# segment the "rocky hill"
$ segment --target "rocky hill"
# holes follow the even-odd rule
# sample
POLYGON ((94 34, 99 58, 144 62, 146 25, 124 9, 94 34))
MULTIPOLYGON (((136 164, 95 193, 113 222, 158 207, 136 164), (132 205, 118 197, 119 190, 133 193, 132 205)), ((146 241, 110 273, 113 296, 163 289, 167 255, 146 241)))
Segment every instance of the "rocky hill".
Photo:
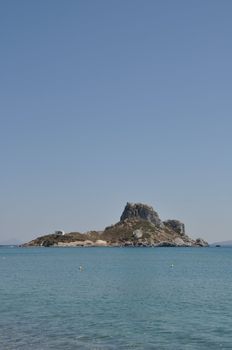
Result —
POLYGON ((140 246, 156 246, 161 247, 165 246, 180 247, 203 247, 208 246, 207 242, 200 238, 195 240, 190 238, 185 232, 185 225, 177 220, 173 220, 161 221, 157 212, 151 207, 145 204, 137 203, 127 203, 118 223, 108 227, 106 227, 104 231, 93 231, 85 233, 73 232, 61 235, 56 233, 42 236, 23 245, 26 246, 42 246, 46 247, 51 246, 127 246, 135 247, 140 246))

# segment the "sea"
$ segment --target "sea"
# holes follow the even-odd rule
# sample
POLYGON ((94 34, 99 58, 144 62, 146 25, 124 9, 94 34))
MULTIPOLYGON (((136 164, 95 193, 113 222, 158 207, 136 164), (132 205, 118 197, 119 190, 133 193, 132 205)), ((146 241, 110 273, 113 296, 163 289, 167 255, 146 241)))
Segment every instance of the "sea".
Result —
POLYGON ((0 350, 41 350, 110 349, 205 350, 232 349, 232 248, 109 248, 104 247, 94 248, 34 248, 0 247, 0 350))

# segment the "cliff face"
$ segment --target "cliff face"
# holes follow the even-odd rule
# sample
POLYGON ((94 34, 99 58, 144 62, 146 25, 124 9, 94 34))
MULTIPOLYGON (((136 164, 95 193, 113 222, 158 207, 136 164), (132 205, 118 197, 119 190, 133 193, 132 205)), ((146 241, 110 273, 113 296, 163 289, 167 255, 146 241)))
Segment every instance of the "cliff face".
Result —
POLYGON ((144 204, 138 203, 132 204, 134 203, 127 203, 123 212, 120 218, 120 222, 122 222, 128 219, 128 220, 135 219, 140 220, 145 220, 151 223, 155 226, 161 228, 165 227, 164 226, 164 225, 160 219, 158 213, 150 206, 144 204))
POLYGON ((163 222, 166 227, 168 227, 174 231, 178 233, 182 236, 186 235, 185 234, 185 225, 178 220, 168 220, 163 222))
POLYGON ((77 232, 67 233, 63 235, 59 235, 53 234, 40 237, 24 245, 27 246, 186 246, 184 247, 193 246, 199 247, 208 246, 207 242, 201 239, 194 240, 185 234, 185 225, 177 220, 169 220, 162 222, 157 212, 151 207, 145 204, 137 203, 127 203, 118 223, 108 227, 103 231, 100 232, 94 231, 82 234, 77 232))

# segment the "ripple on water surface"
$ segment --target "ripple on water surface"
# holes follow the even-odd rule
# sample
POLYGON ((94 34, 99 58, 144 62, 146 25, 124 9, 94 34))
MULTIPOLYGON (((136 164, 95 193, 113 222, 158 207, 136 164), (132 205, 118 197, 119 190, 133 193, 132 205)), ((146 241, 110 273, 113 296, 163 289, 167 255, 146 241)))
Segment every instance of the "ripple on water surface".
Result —
POLYGON ((122 248, 17 248, 9 249, 1 247, 0 252, 0 349, 16 350, 79 349, 165 349, 179 350, 231 349, 232 339, 231 333, 232 325, 231 311, 232 307, 232 276, 231 271, 232 249, 202 248, 122 248), (84 269, 79 269, 80 264, 84 269))

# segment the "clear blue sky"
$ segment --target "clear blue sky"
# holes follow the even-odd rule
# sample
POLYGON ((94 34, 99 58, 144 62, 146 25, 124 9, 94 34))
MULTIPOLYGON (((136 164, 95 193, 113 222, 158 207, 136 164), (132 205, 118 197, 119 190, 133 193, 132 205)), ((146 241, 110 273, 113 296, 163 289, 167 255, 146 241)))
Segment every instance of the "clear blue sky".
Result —
POLYGON ((92 229, 102 229, 118 220, 126 202, 143 202, 151 205, 159 212, 161 219, 176 218, 185 222, 188 233, 193 237, 202 236, 211 242, 216 240, 231 239, 232 173, 231 151, 232 147, 232 40, 232 1, 196 0, 192 1, 152 0, 39 0, 2 0, 0 18, 1 63, 0 68, 0 147, 1 157, 0 186, 0 242, 13 237, 23 241, 57 229, 85 231, 92 229))

